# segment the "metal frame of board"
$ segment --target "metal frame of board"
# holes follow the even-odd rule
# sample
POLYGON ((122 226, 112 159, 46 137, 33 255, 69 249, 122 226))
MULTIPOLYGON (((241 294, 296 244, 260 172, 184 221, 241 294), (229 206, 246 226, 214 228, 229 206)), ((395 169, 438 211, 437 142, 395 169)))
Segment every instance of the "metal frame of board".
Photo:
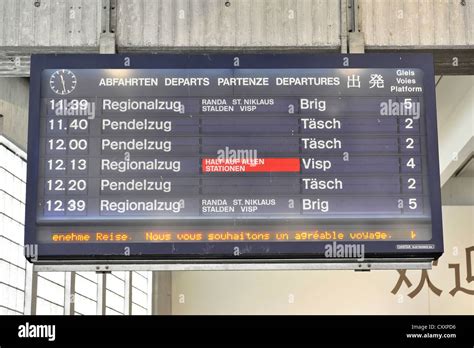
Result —
POLYGON ((248 271, 281 270, 344 270, 367 271, 375 270, 426 269, 431 269, 431 260, 427 259, 417 259, 411 262, 402 262, 395 260, 390 261, 384 260, 376 260, 361 262, 327 262, 327 260, 314 260, 314 262, 287 262, 283 263, 277 260, 263 263, 246 263, 224 262, 194 263, 174 261, 169 263, 164 263, 158 264, 153 262, 143 263, 132 263, 128 264, 108 262, 101 264, 93 263, 67 264, 56 263, 52 264, 38 264, 34 265, 34 270, 47 272, 62 271, 90 271, 101 272, 124 271, 207 271, 211 270, 218 271, 248 271))
MULTIPOLYGON (((241 56, 239 68, 277 68, 283 66, 309 68, 369 68, 373 67, 382 68, 410 67, 423 69, 428 77, 433 75, 432 57, 427 54, 414 55, 402 54, 381 55, 377 54, 351 55, 330 54, 318 56, 317 66, 310 55, 279 54, 275 55, 264 54, 228 54, 212 55, 212 60, 206 55, 153 55, 153 61, 146 55, 38 55, 33 57, 30 87, 30 114, 36 114, 39 109, 40 85, 40 74, 43 69, 60 67, 65 68, 132 68, 157 68, 157 61, 160 68, 175 68, 181 66, 192 68, 231 68, 234 56, 241 56), (350 59, 350 66, 345 65, 345 58, 350 59)), ((105 251, 103 257, 79 258, 66 258, 62 257, 40 260, 36 265, 37 269, 52 271, 55 265, 61 270, 74 270, 83 269, 98 271, 121 270, 191 270, 298 269, 355 269, 368 270, 373 269, 428 268, 431 257, 424 258, 415 254, 408 256, 388 253, 383 259, 373 255, 362 263, 355 260, 334 260, 330 263, 325 259, 314 259, 300 258, 275 260, 271 255, 267 258, 256 259, 234 258, 195 259, 190 260, 177 258, 165 260, 156 260, 146 257, 115 260, 104 255, 113 254, 123 246, 117 242, 117 245, 102 245, 105 251)), ((26 228, 25 243, 31 245, 37 244, 34 233, 36 220, 36 179, 38 160, 38 142, 37 125, 31 123, 29 131, 29 153, 30 163, 28 171, 27 209, 25 223, 26 228)), ((435 230, 433 241, 438 245, 432 256, 437 258, 442 252, 441 214, 440 209, 440 192, 435 189, 430 191, 431 197, 432 225, 435 230)), ((435 169, 438 162, 436 125, 433 118, 428 126, 431 132, 428 142, 428 156, 431 188, 439 187, 439 174, 435 169)), ((434 100, 434 80, 424 77, 426 105, 426 114, 436 115, 434 100)), ((53 250, 71 251, 72 245, 47 245, 45 249, 49 255, 55 255, 53 250)), ((371 242, 380 245, 382 250, 389 251, 387 242, 371 242)), ((154 246, 142 244, 143 250, 149 252, 154 246)), ((94 249, 92 245, 82 245, 85 251, 94 249)))

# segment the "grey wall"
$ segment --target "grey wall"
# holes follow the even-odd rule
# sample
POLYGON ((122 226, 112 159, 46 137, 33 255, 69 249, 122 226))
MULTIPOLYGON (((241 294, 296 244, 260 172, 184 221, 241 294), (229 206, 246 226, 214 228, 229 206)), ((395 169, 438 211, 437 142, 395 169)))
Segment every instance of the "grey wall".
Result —
POLYGON ((120 52, 154 52, 188 50, 203 50, 207 51, 232 49, 261 50, 326 50, 346 52, 347 40, 350 47, 360 47, 351 51, 399 49, 422 49, 435 50, 435 64, 450 70, 437 73, 470 74, 474 69, 472 54, 474 47, 474 0, 259 0, 13 0, 0 0, 0 76, 29 76, 30 53, 39 52, 79 53, 104 52, 104 47, 112 47, 107 53, 120 52), (465 70, 452 69, 451 58, 456 56, 463 65, 465 70), (348 7, 353 1, 356 6, 348 7))
POLYGON ((40 6, 36 7, 34 0, 0 0, 0 44, 4 49, 19 50, 52 47, 79 47, 84 50, 88 47, 93 48, 98 47, 98 39, 100 32, 100 23, 98 19, 101 0, 39 0, 40 6))
POLYGON ((119 48, 181 47, 255 47, 286 46, 336 48, 340 46, 340 3, 336 0, 229 0, 230 6, 226 6, 223 0, 123 0, 118 2, 118 20, 117 31, 119 48))
POLYGON ((27 78, 10 78, 0 77, 0 115, 3 115, 0 122, 0 134, 4 135, 10 140, 24 150, 26 150, 27 140, 27 128, 29 83, 27 78))
POLYGON ((456 46, 473 48, 474 42, 474 1, 466 0, 464 6, 460 0, 358 0, 359 8, 359 18, 360 28, 364 35, 367 48, 412 48, 416 46, 420 48, 446 48, 456 46))
MULTIPOLYGON (((228 7, 225 0, 116 0, 116 8, 107 0, 41 0, 38 7, 33 0, 0 0, 0 50, 6 52, 23 52, 64 50, 69 51, 98 51, 100 34, 109 30, 116 32, 118 50, 140 49, 156 49, 165 47, 268 47, 272 46, 291 47, 336 48, 341 45, 340 35, 344 17, 341 13, 341 4, 346 4, 345 0, 230 0, 228 7)), ((448 48, 453 47, 474 48, 474 0, 442 0, 356 0, 359 11, 357 21, 358 27, 364 34, 367 47, 385 48, 404 47, 448 48)))

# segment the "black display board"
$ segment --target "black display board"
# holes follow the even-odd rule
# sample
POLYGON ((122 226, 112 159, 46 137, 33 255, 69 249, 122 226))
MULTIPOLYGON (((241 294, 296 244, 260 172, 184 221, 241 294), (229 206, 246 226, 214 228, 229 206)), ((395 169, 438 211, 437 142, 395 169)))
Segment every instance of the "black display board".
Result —
POLYGON ((251 260, 330 259, 338 255, 326 252, 339 246, 364 246, 364 257, 380 259, 435 258, 443 252, 433 62, 428 54, 300 55, 164 55, 33 55, 31 64, 26 227, 26 244, 38 246, 38 260, 101 260, 119 259, 125 262, 143 259, 196 261, 200 259, 251 260))

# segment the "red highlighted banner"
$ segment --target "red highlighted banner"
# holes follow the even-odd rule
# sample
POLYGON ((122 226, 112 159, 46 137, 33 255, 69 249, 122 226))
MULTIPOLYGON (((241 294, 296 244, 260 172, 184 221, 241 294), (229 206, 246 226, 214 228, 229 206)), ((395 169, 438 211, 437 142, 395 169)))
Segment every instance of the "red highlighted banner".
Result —
POLYGON ((246 159, 229 159, 207 158, 202 158, 202 173, 223 173, 227 172, 231 173, 242 172, 300 172, 300 158, 268 158, 246 159))

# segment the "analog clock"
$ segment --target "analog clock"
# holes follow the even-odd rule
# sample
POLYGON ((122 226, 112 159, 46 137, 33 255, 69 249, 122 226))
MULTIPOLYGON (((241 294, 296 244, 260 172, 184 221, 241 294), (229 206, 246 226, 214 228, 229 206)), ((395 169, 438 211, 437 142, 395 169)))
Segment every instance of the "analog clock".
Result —
POLYGON ((77 79, 72 71, 65 69, 61 69, 63 70, 58 70, 53 73, 50 78, 50 86, 53 91, 57 94, 64 95, 70 94, 75 88, 77 83, 77 79))

